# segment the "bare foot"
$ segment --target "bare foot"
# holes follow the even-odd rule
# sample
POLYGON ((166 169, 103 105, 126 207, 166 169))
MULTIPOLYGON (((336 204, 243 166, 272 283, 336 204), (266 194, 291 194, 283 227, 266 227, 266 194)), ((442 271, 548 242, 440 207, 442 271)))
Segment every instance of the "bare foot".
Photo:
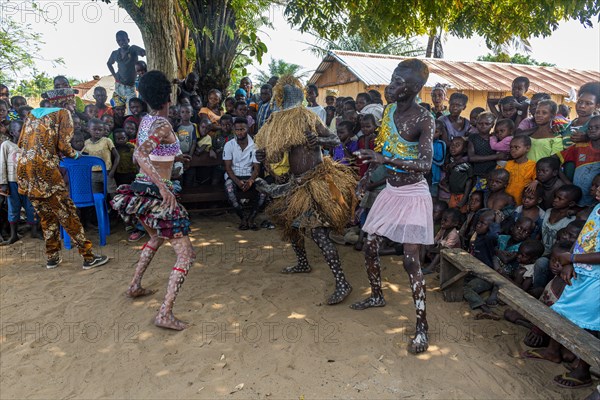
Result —
POLYGON ((345 286, 337 287, 333 294, 327 299, 327 303, 328 305, 332 305, 337 304, 343 301, 352 291, 352 288, 347 282, 345 286))
POLYGON ((290 266, 285 268, 281 270, 281 273, 287 274, 300 273, 307 273, 311 272, 311 267, 307 265, 307 266, 304 267, 299 265, 293 265, 295 266, 290 266))
POLYGON ((176 330, 180 331, 186 329, 189 325, 189 324, 175 318, 173 313, 166 315, 161 315, 159 312, 155 318, 154 322, 156 326, 164 328, 176 330))
POLYGON ((523 343, 528 346, 534 348, 538 348, 547 346, 549 342, 549 338, 547 334, 540 330, 536 327, 532 327, 525 337, 523 343))
POLYGON ((135 288, 135 289, 130 287, 125 293, 126 296, 132 298, 142 297, 151 295, 157 292, 157 290, 146 289, 141 287, 135 288))
POLYGON ((361 301, 354 303, 350 306, 351 309, 358 310, 362 310, 373 307, 382 307, 386 305, 385 301, 383 297, 376 298, 371 296, 361 301))
POLYGON ((554 354, 547 349, 549 348, 543 348, 539 349, 533 350, 528 350, 521 353, 521 357, 525 359, 536 360, 542 360, 549 361, 555 363, 559 363, 563 360, 561 360, 560 352, 558 355, 554 354))
POLYGON ((408 346, 407 350, 412 354, 418 354, 424 352, 428 349, 428 335, 426 331, 418 331, 415 336, 411 341, 411 342, 408 346))

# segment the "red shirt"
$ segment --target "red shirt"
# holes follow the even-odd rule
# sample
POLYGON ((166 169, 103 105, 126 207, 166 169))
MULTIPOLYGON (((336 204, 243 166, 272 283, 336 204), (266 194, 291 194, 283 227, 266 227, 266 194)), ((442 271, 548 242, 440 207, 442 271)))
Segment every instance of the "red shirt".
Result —
POLYGON ((600 162, 600 149, 596 149, 592 147, 591 143, 583 143, 579 144, 574 144, 556 155, 560 158, 562 163, 567 162, 571 162, 575 163, 575 167, 578 168, 583 165, 600 162))
MULTIPOLYGON (((358 146, 359 150, 362 149, 367 149, 374 150, 375 145, 374 141, 375 139, 375 135, 372 135, 368 142, 368 144, 365 136, 360 137, 358 140, 358 146)), ((367 171, 369 167, 369 163, 364 163, 361 158, 357 158, 356 163, 359 169, 359 177, 362 178, 367 171)))

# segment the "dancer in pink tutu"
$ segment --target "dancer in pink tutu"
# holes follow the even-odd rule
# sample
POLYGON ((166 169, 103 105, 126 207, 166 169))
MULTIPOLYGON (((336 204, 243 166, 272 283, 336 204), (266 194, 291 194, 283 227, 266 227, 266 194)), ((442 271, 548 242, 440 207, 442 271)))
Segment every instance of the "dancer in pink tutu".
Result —
MULTIPOLYGON (((365 264, 371 288, 371 296, 350 306, 354 309, 361 310, 372 307, 381 307, 385 305, 381 284, 379 250, 383 237, 404 244, 404 267, 409 276, 416 313, 416 334, 407 349, 414 354, 424 352, 428 347, 428 327, 425 308, 426 290, 419 259, 421 245, 434 244, 434 233, 432 201, 424 174, 431 169, 434 122, 430 112, 417 104, 416 97, 427 80, 429 74, 427 66, 418 59, 409 59, 400 63, 393 73, 390 85, 386 89, 395 101, 386 108, 376 143, 375 151, 366 149, 360 150, 360 157, 366 162, 374 164, 383 164, 388 170, 387 187, 381 191, 370 211, 362 229, 368 234, 364 248, 365 252, 365 264)), ((369 172, 362 179, 368 179, 369 172)))

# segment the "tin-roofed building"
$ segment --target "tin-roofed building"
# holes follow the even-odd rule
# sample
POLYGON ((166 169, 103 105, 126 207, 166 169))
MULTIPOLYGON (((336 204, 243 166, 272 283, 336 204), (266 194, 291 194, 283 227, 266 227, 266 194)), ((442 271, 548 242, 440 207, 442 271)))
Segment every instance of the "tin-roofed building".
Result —
MULTIPOLYGON (((429 58, 421 58, 429 67, 430 74, 429 79, 420 95, 422 101, 431 104, 430 89, 437 83, 448 85, 447 96, 457 91, 465 94, 470 98, 466 111, 478 106, 487 109, 487 97, 498 98, 511 95, 511 86, 513 79, 519 76, 527 76, 532 83, 526 95, 530 98, 533 93, 542 92, 549 93, 556 103, 564 103, 572 106, 577 90, 582 84, 592 81, 600 81, 600 71, 587 71, 562 68, 488 62, 463 62, 429 58)), ((321 90, 319 94, 319 103, 324 105, 325 89, 334 89, 338 91, 338 96, 350 96, 355 98, 358 93, 373 89, 378 90, 383 96, 383 91, 389 82, 393 71, 401 61, 409 57, 344 51, 331 51, 323 60, 307 83, 316 84, 321 90)), ((575 116, 573 108, 571 116, 575 116)))

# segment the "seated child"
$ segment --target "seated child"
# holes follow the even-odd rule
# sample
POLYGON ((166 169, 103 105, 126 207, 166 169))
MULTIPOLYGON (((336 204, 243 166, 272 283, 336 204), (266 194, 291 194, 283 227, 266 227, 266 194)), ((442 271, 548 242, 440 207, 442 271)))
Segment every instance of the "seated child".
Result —
MULTIPOLYGON (((104 160, 107 172, 107 190, 108 194, 114 194, 116 191, 116 184, 114 179, 114 175, 119 162, 120 156, 112 141, 104 136, 104 125, 101 120, 95 118, 88 120, 88 129, 92 137, 85 141, 83 152, 93 156, 99 157, 104 160)), ((93 166, 92 171, 93 189, 94 193, 99 193, 104 191, 104 183, 102 170, 100 166, 93 166)))
POLYGON ((555 191, 554 195, 553 208, 546 210, 542 226, 542 242, 545 248, 544 256, 536 261, 532 285, 532 289, 541 288, 545 287, 550 278, 549 261, 548 257, 556 239, 557 232, 566 226, 575 219, 573 209, 582 196, 581 189, 573 185, 564 185, 555 191))
POLYGON ((501 153, 497 154, 490 146, 490 131, 494 125, 495 119, 494 115, 489 112, 483 112, 478 116, 477 125, 478 134, 471 134, 468 138, 468 157, 473 166, 474 180, 475 178, 474 186, 476 190, 482 190, 486 188, 486 177, 488 173, 496 168, 497 160, 508 159, 507 154, 501 153))
POLYGON ((485 192, 485 207, 500 213, 502 220, 512 214, 515 205, 513 197, 509 194, 506 191, 510 178, 510 174, 504 169, 495 169, 490 172, 488 176, 488 191, 485 192))
POLYGON ((425 275, 435 272, 439 268, 440 256, 440 250, 446 248, 460 248, 461 246, 460 238, 458 228, 460 227, 462 220, 462 215, 458 209, 454 208, 449 208, 443 212, 441 220, 440 229, 434 239, 435 244, 432 249, 428 249, 432 259, 430 264, 422 269, 422 273, 425 275))
POLYGON ((34 209, 30 201, 26 195, 22 195, 18 193, 17 172, 17 161, 19 150, 17 145, 23 125, 22 120, 15 120, 10 122, 9 127, 9 132, 13 140, 7 140, 0 144, 0 195, 7 196, 8 210, 8 220, 10 228, 10 237, 5 241, 0 242, 0 246, 10 245, 19 240, 17 230, 22 208, 26 210, 27 223, 31 229, 31 238, 43 239, 38 229, 38 219, 34 209))
POLYGON ((521 199, 523 191, 536 178, 536 164, 533 160, 528 160, 527 155, 531 146, 531 139, 525 135, 513 137, 510 143, 510 153, 512 160, 507 161, 504 169, 509 172, 510 176, 509 183, 505 191, 514 198, 516 205, 521 205, 522 199, 521 199))
POLYGON ((353 166, 355 158, 354 154, 358 149, 358 145, 357 141, 353 140, 353 131, 354 125, 349 121, 342 121, 337 128, 337 133, 341 142, 339 145, 332 149, 332 157, 334 161, 337 161, 343 164, 353 166))
POLYGON ((522 289, 527 292, 531 289, 534 272, 534 263, 544 252, 544 245, 539 241, 529 239, 523 242, 520 246, 518 252, 517 259, 519 267, 515 274, 514 283, 522 289))
POLYGON ((579 205, 590 205, 594 203, 594 195, 590 193, 590 189, 593 178, 600 173, 600 115, 596 115, 591 118, 588 123, 587 132, 590 142, 580 143, 574 144, 557 154, 562 163, 571 162, 575 164, 575 169, 573 179, 573 183, 581 188, 584 194, 579 205))
POLYGON ((115 147, 119 155, 119 161, 114 176, 117 187, 124 184, 130 185, 133 182, 138 171, 138 169, 133 159, 133 155, 135 150, 135 146, 127 140, 127 135, 124 129, 116 129, 114 133, 115 147))
POLYGON ((545 210, 551 208, 554 200, 554 192, 566 183, 559 178, 560 162, 556 157, 545 157, 537 161, 536 166, 536 179, 528 187, 531 192, 539 185, 543 188, 543 198, 540 207, 545 210))
MULTIPOLYGON (((498 217, 493 210, 486 210, 481 213, 477 222, 474 235, 471 240, 470 253, 479 260, 493 269, 493 259, 497 242, 497 238, 500 227, 498 217)), ((463 295, 472 310, 478 309, 482 312, 476 316, 475 319, 491 319, 498 320, 501 318, 492 311, 488 304, 482 298, 480 294, 493 289, 493 284, 477 277, 473 277, 465 282, 463 295)))
MULTIPOLYGON (((196 145, 194 156, 199 157, 206 153, 210 158, 215 159, 217 158, 217 154, 213 149, 213 139, 209 134, 209 130, 211 126, 210 120, 206 117, 200 117, 200 121, 198 127, 198 141, 196 145)), ((192 186, 196 183, 203 185, 211 183, 215 166, 198 165, 197 166, 193 166, 184 172, 183 177, 184 186, 192 186)))
MULTIPOLYGON (((494 151, 503 153, 510 154, 510 144, 513 137, 514 127, 514 122, 510 119, 501 119, 496 122, 494 130, 494 134, 490 136, 490 146, 494 151)), ((506 164, 506 160, 498 160, 497 164, 502 167, 506 164)))
POLYGON ((461 240, 461 247, 466 250, 470 247, 470 239, 473 235, 477 220, 480 212, 483 208, 484 204, 483 200, 484 198, 484 193, 481 191, 475 191, 469 194, 467 207, 468 211, 466 219, 459 231, 460 236, 461 240))
MULTIPOLYGON (((538 298, 542 303, 549 307, 555 303, 561 295, 566 285, 565 281, 560 276, 560 263, 556 262, 558 256, 562 253, 569 253, 574 242, 567 242, 559 240, 555 244, 552 249, 550 268, 554 278, 547 284, 542 293, 538 298)), ((523 341, 525 345, 535 348, 544 347, 548 345, 549 337, 545 332, 538 328, 517 311, 513 309, 509 309, 505 311, 504 316, 507 321, 523 326, 530 329, 523 341)))
POLYGON ((433 199, 433 214, 434 230, 437 232, 440 228, 441 221, 444 211, 446 211, 449 207, 447 203, 443 201, 437 199, 433 199))
POLYGON ((494 260, 494 269, 504 276, 510 279, 514 278, 514 273, 517 268, 517 255, 520 245, 530 237, 535 225, 533 221, 526 217, 522 217, 513 224, 510 230, 510 235, 498 235, 498 246, 494 260))
POLYGON ((445 167, 446 171, 446 175, 443 182, 440 183, 440 189, 441 191, 450 193, 450 198, 448 204, 450 208, 459 208, 463 214, 467 212, 467 203, 472 187, 473 168, 470 163, 463 161, 467 153, 467 142, 461 137, 457 137, 451 140, 449 152, 450 156, 445 167))
POLYGON ((527 188, 523 189, 522 196, 522 204, 516 207, 511 218, 516 222, 519 218, 524 217, 530 218, 534 223, 534 227, 529 238, 539 240, 541 239, 541 230, 544 217, 546 212, 538 205, 542 202, 543 190, 541 186, 537 186, 534 192, 529 191, 527 188))
POLYGON ((567 226, 571 221, 575 220, 575 216, 574 208, 582 197, 582 192, 580 188, 574 185, 564 185, 555 191, 554 195, 553 208, 547 209, 542 226, 542 240, 545 247, 545 251, 544 255, 549 255, 551 248, 555 241, 557 231, 567 226))

